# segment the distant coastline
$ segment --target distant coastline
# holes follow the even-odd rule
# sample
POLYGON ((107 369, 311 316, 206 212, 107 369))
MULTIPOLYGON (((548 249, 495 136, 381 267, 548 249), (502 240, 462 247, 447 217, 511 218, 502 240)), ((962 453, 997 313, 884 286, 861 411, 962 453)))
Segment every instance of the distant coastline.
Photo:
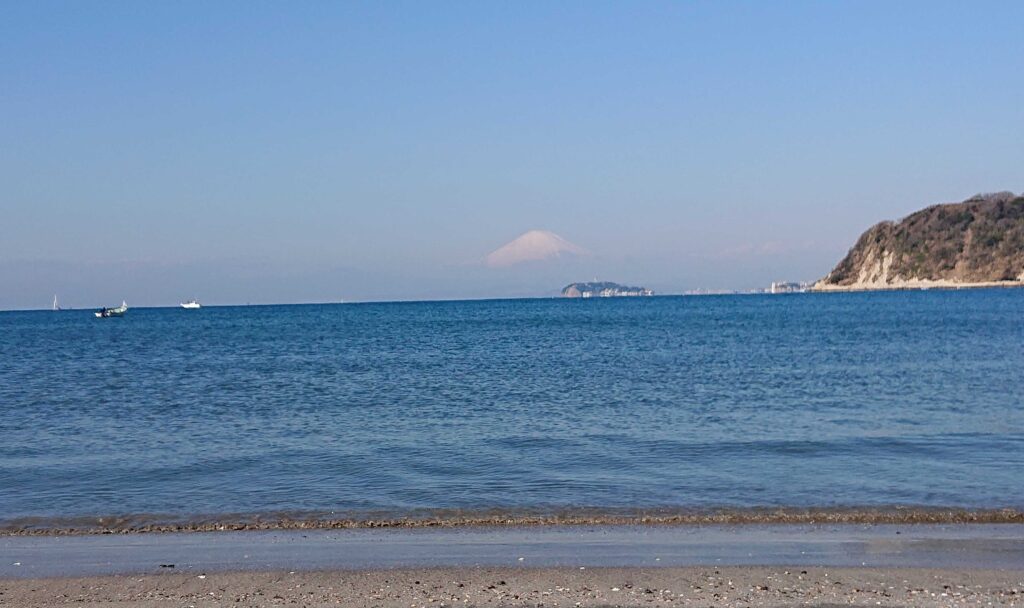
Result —
MULTIPOLYGON (((966 283, 942 281, 916 280, 891 283, 872 283, 849 285, 830 285, 820 281, 798 289, 772 291, 770 287, 766 288, 727 290, 707 290, 697 289, 685 291, 664 293, 652 291, 641 296, 655 298, 746 296, 810 293, 841 293, 875 291, 910 291, 978 289, 996 289, 1024 287, 1024 281, 1001 281, 966 283)), ((350 306, 449 303, 572 299, 560 294, 553 295, 474 297, 460 298, 414 299, 323 301, 297 302, 204 304, 203 309, 213 309, 330 306, 350 306)), ((19 313, 55 313, 49 308, 12 308, 0 310, 0 314, 19 313)), ((136 305, 132 310, 173 310, 181 307, 176 304, 136 305)), ((95 307, 63 308, 58 312, 64 314, 73 313, 91 315, 95 307)))
POLYGON ((561 296, 569 298, 616 297, 642 297, 655 295, 653 291, 644 287, 629 286, 607 281, 594 281, 592 282, 580 282, 570 283, 561 290, 561 296))

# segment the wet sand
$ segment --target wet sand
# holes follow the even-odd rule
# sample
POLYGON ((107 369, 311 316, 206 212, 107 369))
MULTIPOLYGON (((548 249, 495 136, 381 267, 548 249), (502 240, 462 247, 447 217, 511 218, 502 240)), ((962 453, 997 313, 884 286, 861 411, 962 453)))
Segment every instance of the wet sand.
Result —
POLYGON ((765 606, 1024 606, 1024 526, 1011 524, 939 525, 847 525, 641 526, 279 531, 0 537, 0 606, 15 608, 69 606, 111 607, 220 606, 393 606, 402 608, 468 606, 765 606))
POLYGON ((578 568, 457 567, 443 568, 354 571, 192 573, 74 578, 0 580, 0 605, 16 608, 48 608, 61 606, 162 608, 169 606, 203 607, 250 606, 378 606, 382 607, 523 606, 546 607, 629 606, 1011 606, 1024 604, 1024 571, 915 569, 732 567, 578 568))
POLYGON ((818 526, 776 524, 729 526, 571 526, 509 528, 383 529, 126 534, 61 536, 0 536, 0 578, 37 578, 162 573, 166 571, 200 573, 243 571, 311 571, 459 567, 551 567, 764 566, 881 567, 956 569, 1000 569, 1024 571, 1024 526, 1011 524, 943 525, 840 525, 818 526))

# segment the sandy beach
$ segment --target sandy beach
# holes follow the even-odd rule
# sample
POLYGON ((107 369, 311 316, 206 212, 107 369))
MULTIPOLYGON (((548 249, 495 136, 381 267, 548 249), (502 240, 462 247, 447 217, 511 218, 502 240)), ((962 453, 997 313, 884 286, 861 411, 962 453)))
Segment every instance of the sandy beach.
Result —
POLYGON ((1024 571, 981 570, 742 567, 586 568, 495 568, 463 567, 447 568, 356 571, 189 573, 79 578, 0 580, 0 605, 16 608, 44 608, 67 606, 155 608, 169 606, 373 606, 401 608, 467 606, 825 606, 1012 606, 1024 604, 1024 571))

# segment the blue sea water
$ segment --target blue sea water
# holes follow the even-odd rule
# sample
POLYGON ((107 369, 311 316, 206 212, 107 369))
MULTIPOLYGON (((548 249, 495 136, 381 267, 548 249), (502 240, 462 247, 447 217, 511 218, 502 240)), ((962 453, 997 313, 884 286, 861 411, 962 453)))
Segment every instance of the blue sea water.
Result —
POLYGON ((951 291, 579 300, 522 300, 130 310, 124 319, 95 320, 90 311, 0 313, 0 520, 157 513, 178 515, 273 512, 406 513, 427 509, 693 508, 893 506, 1024 507, 1024 290, 951 291))

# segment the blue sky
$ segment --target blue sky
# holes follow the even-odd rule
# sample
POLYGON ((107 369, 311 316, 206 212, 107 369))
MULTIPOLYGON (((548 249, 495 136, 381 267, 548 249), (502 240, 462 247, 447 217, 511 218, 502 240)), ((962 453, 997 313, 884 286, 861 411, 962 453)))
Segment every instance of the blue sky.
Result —
POLYGON ((272 302, 546 295, 572 280, 599 278, 650 286, 663 292, 756 287, 774 280, 810 280, 824 275, 866 227, 934 203, 961 200, 977 192, 1024 189, 1024 3, 903 2, 793 3, 528 2, 516 3, 8 2, 0 7, 0 308, 46 307, 56 292, 67 305, 170 304, 192 296, 209 303, 272 302), (519 234, 533 228, 550 230, 594 253, 583 260, 502 270, 482 268, 479 259, 519 234))

